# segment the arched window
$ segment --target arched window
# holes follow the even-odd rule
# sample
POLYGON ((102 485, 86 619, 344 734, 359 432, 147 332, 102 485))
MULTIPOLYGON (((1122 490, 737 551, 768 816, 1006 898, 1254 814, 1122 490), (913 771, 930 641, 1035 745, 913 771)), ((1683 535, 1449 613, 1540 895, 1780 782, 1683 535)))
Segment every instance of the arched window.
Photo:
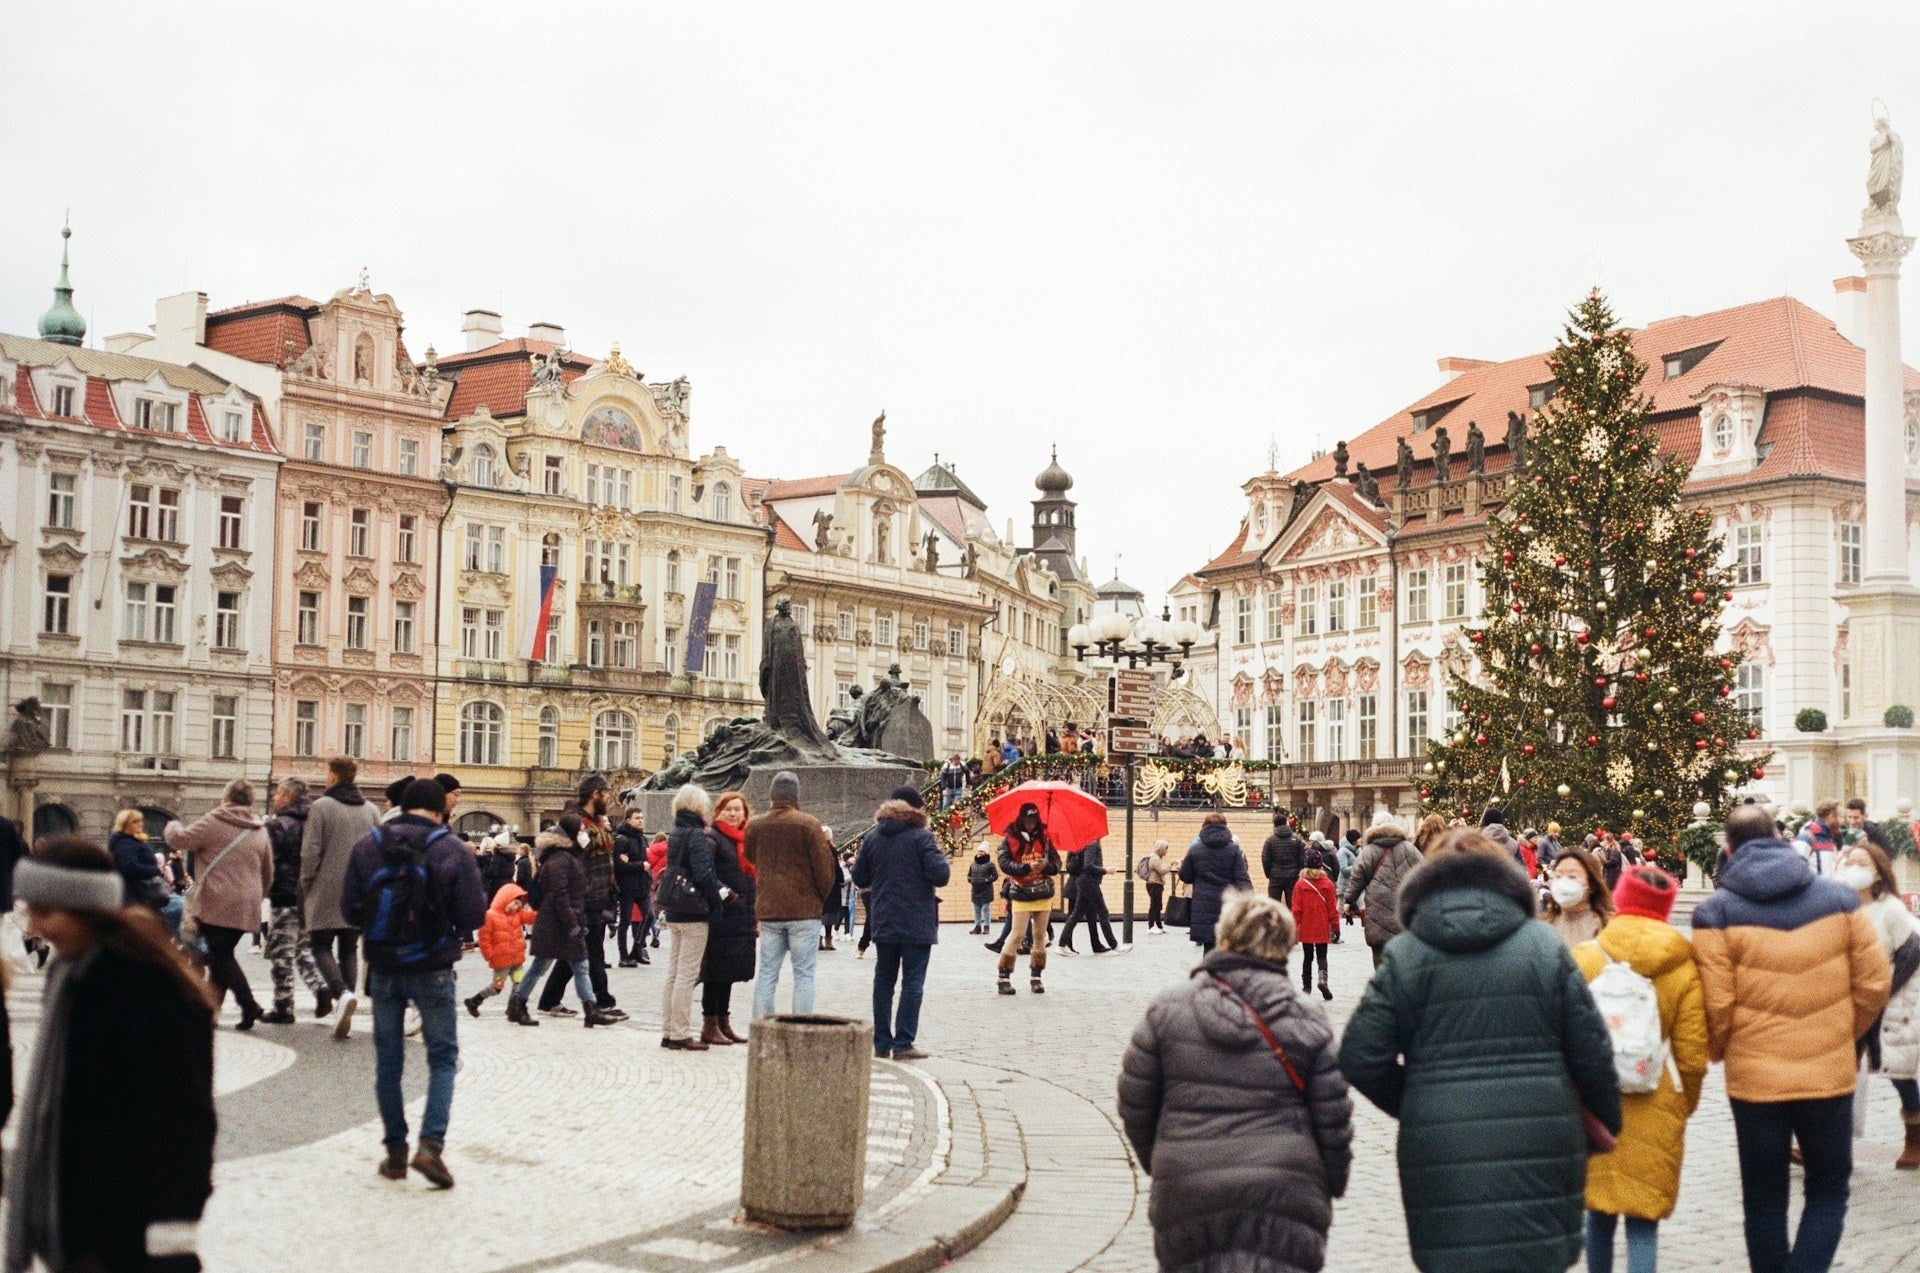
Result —
POLYGON ((143 818, 146 836, 154 845, 162 844, 163 831, 168 822, 177 820, 177 815, 167 810, 150 806, 141 806, 140 811, 143 818))
POLYGON ((471 470, 472 483, 477 486, 491 488, 495 481, 495 454, 489 445, 481 444, 475 447, 471 470))
POLYGON ((620 770, 628 767, 632 757, 634 726, 632 718, 624 712, 608 710, 598 714, 593 725, 593 746, 594 768, 604 771, 620 770))
POLYGON ((672 763, 678 753, 680 723, 677 714, 669 714, 665 719, 663 726, 663 767, 672 763))
POLYGON ((1734 436, 1734 426, 1730 415, 1722 413, 1713 420, 1713 441, 1716 452, 1724 454, 1732 448, 1734 436))
POLYGON ((500 819, 489 811, 483 810, 476 810, 458 816, 454 824, 455 832, 465 838, 471 839, 483 835, 490 834, 501 825, 500 819))
POLYGON ((715 520, 726 522, 732 520, 732 493, 726 483, 716 484, 713 501, 713 515, 715 520))
POLYGON ((462 708, 459 721, 458 754, 460 763, 474 765, 502 765, 504 713, 496 704, 475 701, 462 708))
POLYGON ((558 713, 556 708, 548 706, 542 708, 539 715, 539 729, 537 766, 543 768, 558 768, 558 713))
POLYGON ((708 739, 721 730, 727 724, 727 717, 715 717, 708 720, 703 729, 703 736, 708 739))
POLYGON ((541 565, 546 566, 558 567, 561 562, 561 539, 557 533, 550 532, 543 537, 541 555, 541 565))
POLYGON ((35 840, 45 837, 75 834, 77 830, 77 821, 72 811, 64 805, 56 803, 38 805, 34 810, 32 822, 32 833, 35 840))
POLYGON ((666 562, 666 579, 665 592, 669 594, 680 594, 680 574, 681 560, 679 550, 671 550, 667 553, 666 562))

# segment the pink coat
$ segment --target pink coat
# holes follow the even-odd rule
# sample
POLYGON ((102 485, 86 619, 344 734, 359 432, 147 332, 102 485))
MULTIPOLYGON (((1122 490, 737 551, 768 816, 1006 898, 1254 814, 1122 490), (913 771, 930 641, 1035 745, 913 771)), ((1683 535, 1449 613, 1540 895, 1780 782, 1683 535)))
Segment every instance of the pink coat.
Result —
POLYGON ((256 929, 261 920, 261 903, 272 881, 273 867, 271 848, 264 822, 245 807, 224 804, 189 825, 171 821, 162 832, 168 845, 194 855, 193 870, 197 887, 186 913, 199 922, 248 932, 256 929))

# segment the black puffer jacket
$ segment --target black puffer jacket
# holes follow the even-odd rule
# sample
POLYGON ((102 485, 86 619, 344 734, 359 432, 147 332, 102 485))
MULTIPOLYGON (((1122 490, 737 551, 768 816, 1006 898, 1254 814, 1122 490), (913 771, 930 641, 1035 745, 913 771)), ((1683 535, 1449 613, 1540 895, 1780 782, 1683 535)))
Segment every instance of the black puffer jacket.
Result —
POLYGON ((535 957, 573 961, 586 960, 586 931, 585 880, 578 845, 556 829, 541 832, 535 841, 539 856, 537 875, 541 898, 532 932, 531 951, 535 957))
POLYGON ((1283 965, 1216 949, 1186 982, 1163 991, 1134 1032, 1119 1079, 1119 1114, 1140 1162, 1152 1175, 1150 1210, 1160 1268, 1316 1273, 1323 1268, 1333 1199, 1345 1193, 1351 1159, 1351 1101, 1339 1071, 1332 1030, 1320 1005, 1298 995, 1283 965), (1268 1025, 1306 1086, 1299 1092, 1240 1002, 1218 987, 1217 975, 1268 1025))
POLYGON ((993 863, 991 853, 977 853, 968 871, 968 880, 971 891, 971 901, 974 905, 991 904, 994 894, 994 885, 998 877, 998 873, 993 863))
POLYGON ((647 866, 648 839, 644 831, 637 831, 623 822, 614 832, 614 871, 616 887, 620 896, 624 898, 642 897, 650 891, 652 882, 647 866))
POLYGON ((1197 840, 1191 845, 1179 868, 1179 879, 1191 886, 1191 913, 1189 934, 1192 941, 1205 946, 1213 944, 1224 892, 1229 888, 1252 889, 1244 853, 1225 824, 1204 824, 1197 840))
POLYGON ((674 830, 668 836, 667 868, 681 867, 694 887, 707 899, 708 910, 701 913, 677 912, 669 906, 661 909, 666 922, 706 922, 721 904, 710 835, 706 823, 697 812, 683 811, 676 814, 674 830))
POLYGON ((310 796, 304 794, 296 797, 269 819, 267 826, 273 861, 273 873, 268 895, 269 905, 278 908, 300 906, 301 846, 311 802, 310 796))
POLYGON ((1290 827, 1279 824, 1264 843, 1262 852, 1263 868, 1270 898, 1280 898, 1282 888, 1290 888, 1296 883, 1304 865, 1305 845, 1290 827))
POLYGON ((1623 1111, 1609 1034, 1579 969, 1557 934, 1534 919, 1534 889, 1509 856, 1455 852, 1437 856, 1412 869, 1399 891, 1399 917, 1406 931, 1392 940, 1341 1040, 1340 1065, 1349 1083, 1399 1122, 1398 1165, 1412 1258, 1424 1273, 1491 1273, 1568 1268, 1580 1255, 1587 1163, 1581 1104, 1617 1133, 1623 1111))

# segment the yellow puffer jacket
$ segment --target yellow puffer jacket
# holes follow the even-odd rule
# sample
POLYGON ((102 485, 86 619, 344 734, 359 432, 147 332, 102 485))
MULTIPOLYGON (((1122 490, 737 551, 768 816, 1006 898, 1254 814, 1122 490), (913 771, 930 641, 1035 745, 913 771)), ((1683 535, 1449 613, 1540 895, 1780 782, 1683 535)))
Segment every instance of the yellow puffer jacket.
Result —
POLYGON ((1651 1093, 1622 1095, 1623 1125, 1615 1152, 1589 1159, 1585 1201, 1590 1210, 1657 1221, 1673 1213, 1679 1190, 1686 1123, 1698 1103, 1708 1063, 1707 1031, 1702 986, 1690 942, 1669 924, 1634 915, 1615 917, 1596 939, 1576 946, 1572 955, 1589 982, 1605 968, 1607 956, 1624 961, 1653 984, 1658 1000, 1663 1035, 1670 1039, 1672 1057, 1683 1084, 1678 1091, 1664 1066, 1658 1091, 1651 1093))

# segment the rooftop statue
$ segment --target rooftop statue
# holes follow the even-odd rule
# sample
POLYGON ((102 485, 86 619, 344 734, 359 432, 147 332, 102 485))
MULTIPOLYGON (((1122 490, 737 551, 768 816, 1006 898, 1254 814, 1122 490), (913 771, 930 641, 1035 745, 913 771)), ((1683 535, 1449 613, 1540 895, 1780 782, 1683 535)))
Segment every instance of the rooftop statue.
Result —
POLYGON ((1867 184, 1870 210, 1883 210, 1897 215, 1903 185, 1903 144, 1898 134, 1892 130, 1885 106, 1876 100, 1874 119, 1875 131, 1870 146, 1871 161, 1867 184))

